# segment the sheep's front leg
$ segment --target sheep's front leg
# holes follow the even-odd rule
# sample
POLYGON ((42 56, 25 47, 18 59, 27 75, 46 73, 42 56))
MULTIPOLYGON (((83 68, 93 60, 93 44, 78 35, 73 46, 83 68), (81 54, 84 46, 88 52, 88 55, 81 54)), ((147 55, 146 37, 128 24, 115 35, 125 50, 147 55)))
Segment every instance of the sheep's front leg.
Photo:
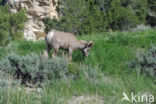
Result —
POLYGON ((69 60, 72 60, 72 56, 73 50, 72 48, 69 48, 68 57, 69 55, 69 60))
POLYGON ((47 48, 43 55, 43 57, 48 58, 49 55, 48 55, 51 49, 51 47, 48 43, 47 45, 47 48))

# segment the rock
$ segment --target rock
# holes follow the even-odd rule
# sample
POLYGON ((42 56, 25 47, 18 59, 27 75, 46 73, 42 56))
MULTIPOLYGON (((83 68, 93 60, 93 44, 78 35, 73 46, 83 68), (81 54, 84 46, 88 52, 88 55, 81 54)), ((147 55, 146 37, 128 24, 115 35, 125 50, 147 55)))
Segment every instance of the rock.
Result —
POLYGON ((53 19, 54 18, 58 18, 58 14, 56 10, 56 8, 58 0, 9 0, 6 2, 10 5, 11 9, 10 8, 11 13, 15 13, 19 11, 20 10, 25 8, 26 10, 27 17, 28 19, 26 23, 25 24, 24 35, 25 39, 30 40, 31 40, 35 41, 39 39, 43 39, 42 37, 46 36, 45 35, 45 28, 44 24, 41 20, 44 18, 49 18, 53 19))
POLYGON ((44 40, 44 37, 47 35, 43 32, 41 32, 37 31, 36 33, 35 31, 36 39, 39 40, 44 40))

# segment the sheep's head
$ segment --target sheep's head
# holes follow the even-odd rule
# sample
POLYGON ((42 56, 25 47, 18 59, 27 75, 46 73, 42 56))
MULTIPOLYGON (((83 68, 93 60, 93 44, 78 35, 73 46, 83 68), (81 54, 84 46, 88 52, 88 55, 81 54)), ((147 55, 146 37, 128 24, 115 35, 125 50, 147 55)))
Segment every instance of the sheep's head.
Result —
POLYGON ((88 53, 90 49, 93 45, 93 42, 91 41, 88 43, 84 41, 82 42, 86 45, 85 46, 82 50, 82 51, 86 57, 88 57, 88 53))

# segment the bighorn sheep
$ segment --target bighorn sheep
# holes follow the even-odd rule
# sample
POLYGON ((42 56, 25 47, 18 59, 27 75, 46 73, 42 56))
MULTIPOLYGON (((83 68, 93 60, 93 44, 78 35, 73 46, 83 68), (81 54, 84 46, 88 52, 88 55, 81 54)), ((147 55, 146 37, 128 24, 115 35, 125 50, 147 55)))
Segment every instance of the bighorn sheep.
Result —
POLYGON ((59 49, 63 49, 68 50, 68 52, 70 60, 72 59, 72 52, 79 49, 82 50, 82 51, 86 57, 88 56, 88 52, 92 46, 93 44, 93 43, 91 40, 88 44, 86 41, 82 40, 78 40, 73 34, 69 33, 67 33, 55 30, 51 30, 47 35, 45 38, 46 43, 47 47, 47 49, 44 53, 44 57, 48 57, 48 53, 50 52, 51 48, 54 48, 54 52, 53 52, 52 56, 54 59, 57 55, 59 49))

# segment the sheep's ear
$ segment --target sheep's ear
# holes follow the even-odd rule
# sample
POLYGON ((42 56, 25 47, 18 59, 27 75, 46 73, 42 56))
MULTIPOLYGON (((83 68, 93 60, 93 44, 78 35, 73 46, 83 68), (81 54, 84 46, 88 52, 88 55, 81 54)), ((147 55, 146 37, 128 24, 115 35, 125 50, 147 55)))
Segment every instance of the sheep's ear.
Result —
POLYGON ((88 47, 92 47, 93 46, 93 42, 91 41, 88 43, 88 47))

